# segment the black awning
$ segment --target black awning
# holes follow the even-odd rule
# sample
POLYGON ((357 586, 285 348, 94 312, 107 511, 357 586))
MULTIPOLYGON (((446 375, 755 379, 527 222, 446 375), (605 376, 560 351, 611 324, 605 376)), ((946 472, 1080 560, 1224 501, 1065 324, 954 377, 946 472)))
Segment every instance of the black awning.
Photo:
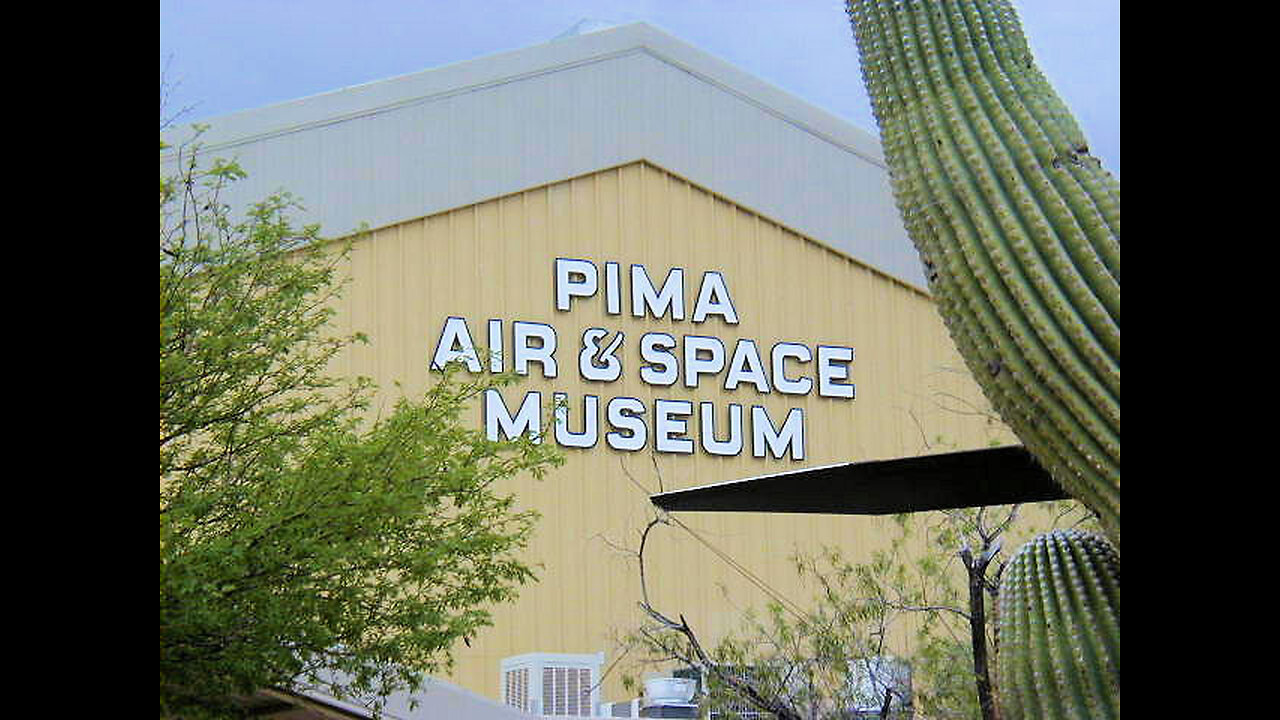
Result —
POLYGON ((1066 499, 1066 495, 1022 446, 1000 447, 896 459, 823 466, 651 495, 652 503, 667 511, 719 511, 848 514, 885 514, 1066 499))

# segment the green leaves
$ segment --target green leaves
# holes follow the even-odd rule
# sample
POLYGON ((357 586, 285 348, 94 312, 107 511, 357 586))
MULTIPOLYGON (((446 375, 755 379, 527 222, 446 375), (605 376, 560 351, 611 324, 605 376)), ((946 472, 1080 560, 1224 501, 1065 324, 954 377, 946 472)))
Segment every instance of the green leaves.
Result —
POLYGON ((401 399, 391 413, 372 422, 363 415, 372 389, 369 380, 336 378, 327 374, 337 352, 368 337, 335 335, 330 323, 342 285, 337 276, 349 245, 321 242, 315 228, 295 228, 288 217, 298 204, 286 194, 273 195, 237 218, 218 199, 226 185, 245 176, 235 164, 218 162, 203 170, 188 156, 177 163, 182 172, 161 182, 160 281, 160 616, 161 714, 225 710, 237 695, 306 678, 340 695, 381 694, 416 684, 420 674, 448 666, 453 643, 491 621, 483 607, 510 599, 535 575, 520 557, 537 518, 518 510, 500 483, 518 473, 540 474, 561 460, 552 447, 523 442, 495 443, 460 423, 460 413, 489 387, 513 381, 506 377, 472 382, 447 371, 422 397, 401 399))

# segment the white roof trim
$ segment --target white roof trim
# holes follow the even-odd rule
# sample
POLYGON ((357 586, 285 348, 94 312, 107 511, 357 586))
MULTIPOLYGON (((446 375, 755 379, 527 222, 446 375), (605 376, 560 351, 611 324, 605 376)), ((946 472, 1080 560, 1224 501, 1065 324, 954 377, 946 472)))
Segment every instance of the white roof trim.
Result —
MULTIPOLYGON (((343 236, 363 227, 383 227, 638 161, 650 162, 918 289, 926 286, 918 257, 898 216, 877 137, 646 23, 632 23, 281 103, 207 119, 199 142, 202 153, 238 160, 249 176, 223 196, 233 206, 245 206, 285 187, 308 207, 299 222, 318 223, 327 236, 343 236)), ((162 134, 175 149, 191 138, 190 126, 162 134)), ((172 152, 161 157, 162 168, 174 162, 172 152)))
MULTIPOLYGON (((649 24, 638 22, 589 33, 562 37, 540 45, 509 51, 208 119, 199 122, 212 126, 200 139, 204 150, 216 151, 270 137, 341 122, 543 74, 641 51, 675 66, 745 100, 791 124, 880 166, 886 168, 878 140, 871 134, 649 24)), ((172 134, 179 140, 184 129, 175 129, 172 134)))

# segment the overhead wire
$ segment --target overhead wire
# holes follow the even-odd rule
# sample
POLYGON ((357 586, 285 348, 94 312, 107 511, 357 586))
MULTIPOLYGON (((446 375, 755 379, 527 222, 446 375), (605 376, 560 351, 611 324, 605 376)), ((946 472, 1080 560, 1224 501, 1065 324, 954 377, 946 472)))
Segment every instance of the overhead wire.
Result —
MULTIPOLYGON (((660 511, 661 519, 682 529, 738 573, 759 590, 779 604, 783 609, 790 613, 797 619, 804 620, 805 614, 800 606, 788 599, 762 579, 732 557, 725 551, 717 547, 699 533, 679 519, 664 511, 660 511)), ((624 474, 647 498, 653 493, 643 486, 627 469, 625 463, 620 463, 624 474)), ((661 490, 661 473, 654 458, 652 458, 659 481, 659 485, 661 490)))
POLYGON ((699 533, 677 518, 668 515, 665 517, 674 525, 684 530, 692 537, 709 550, 742 576, 798 619, 804 619, 805 614, 799 605, 788 599, 757 575, 733 558, 726 552, 717 547, 699 533))

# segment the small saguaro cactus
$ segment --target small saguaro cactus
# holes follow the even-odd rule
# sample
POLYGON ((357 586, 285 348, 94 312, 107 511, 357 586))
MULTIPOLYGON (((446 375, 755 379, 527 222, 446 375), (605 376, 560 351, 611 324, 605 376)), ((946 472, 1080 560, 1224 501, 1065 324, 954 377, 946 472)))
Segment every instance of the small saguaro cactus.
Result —
POLYGON ((1037 720, 1041 718, 1075 718, 1085 720, 1120 717, 1120 562, 1113 548, 1100 536, 1069 530, 1042 535, 1022 547, 1006 567, 999 602, 999 652, 997 656, 997 684, 1003 720, 1037 720))
POLYGON ((849 0, 848 9, 897 204, 907 231, 920 254, 940 312, 971 373, 1001 417, 1064 490, 1096 512, 1109 539, 1119 549, 1120 521, 1120 183, 1093 158, 1073 117, 1034 64, 1015 12, 1007 0, 849 0))

